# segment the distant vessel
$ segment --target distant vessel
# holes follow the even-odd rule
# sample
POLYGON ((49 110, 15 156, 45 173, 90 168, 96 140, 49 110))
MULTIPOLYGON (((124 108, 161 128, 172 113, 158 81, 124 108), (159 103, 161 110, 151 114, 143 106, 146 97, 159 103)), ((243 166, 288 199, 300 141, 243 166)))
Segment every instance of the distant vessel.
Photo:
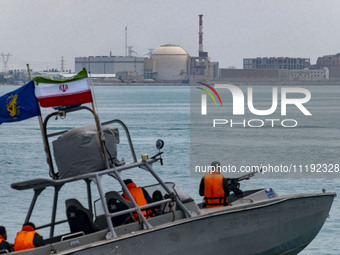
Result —
MULTIPOLYGON (((120 125, 125 131, 133 162, 126 163, 114 159, 117 142, 113 142, 107 136, 104 143, 111 148, 105 148, 106 155, 115 163, 105 169, 86 169, 87 161, 93 162, 92 156, 89 152, 74 170, 79 173, 68 171, 73 159, 77 158, 82 152, 76 149, 77 153, 59 158, 59 178, 51 179, 36 179, 11 184, 12 188, 23 191, 34 190, 34 195, 25 222, 30 220, 37 200, 47 187, 55 188, 51 198, 53 202, 49 224, 38 226, 37 229, 50 228, 50 234, 45 246, 29 250, 14 252, 18 254, 43 255, 50 254, 142 254, 235 254, 241 255, 258 254, 297 254, 313 240, 325 222, 336 194, 330 193, 303 194, 280 196, 271 188, 245 191, 239 196, 232 195, 227 198, 232 206, 204 208, 172 182, 164 182, 153 169, 153 164, 159 161, 162 165, 162 151, 163 143, 160 139, 156 145, 159 152, 151 157, 143 155, 142 160, 137 160, 128 128, 118 119, 101 124, 106 127, 113 123, 120 125), (151 174, 157 183, 143 188, 150 194, 159 191, 163 199, 143 206, 138 206, 123 181, 120 173, 131 170, 138 171, 140 175, 151 174), (87 209, 75 196, 63 201, 59 201, 59 195, 65 186, 81 181, 87 186, 87 209), (121 185, 122 190, 104 190, 101 178, 107 178, 121 185), (69 222, 70 232, 55 236, 55 226, 69 222), (56 221, 57 209, 60 203, 66 203, 66 212, 65 219, 56 221), (98 188, 99 198, 94 201, 91 191, 91 185, 98 188), (142 212, 147 209, 159 210, 148 219, 142 212), (129 196, 130 201, 125 200, 122 195, 123 190, 129 196), (61 173, 60 164, 67 167, 61 173)), ((58 139, 63 150, 67 146, 63 143, 71 138, 75 141, 91 140, 91 127, 50 134, 46 136, 62 136, 58 139), (63 136, 68 138, 63 140, 63 136)), ((69 113, 84 109, 91 111, 88 107, 81 106, 59 110, 47 116, 44 125, 46 133, 49 118, 59 116, 66 117, 69 113)), ((108 133, 117 134, 114 128, 108 127, 108 133)))

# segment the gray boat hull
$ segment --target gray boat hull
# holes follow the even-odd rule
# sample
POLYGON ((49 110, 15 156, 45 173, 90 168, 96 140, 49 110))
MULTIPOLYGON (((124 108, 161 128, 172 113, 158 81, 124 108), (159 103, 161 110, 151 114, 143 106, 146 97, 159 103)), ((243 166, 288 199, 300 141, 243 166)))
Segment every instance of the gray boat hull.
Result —
POLYGON ((335 195, 331 193, 321 194, 280 197, 266 201, 245 205, 220 208, 203 209, 201 215, 188 219, 179 220, 170 224, 160 225, 148 230, 144 230, 122 236, 116 239, 106 240, 83 245, 66 250, 59 254, 96 255, 121 254, 125 255, 140 254, 231 254, 243 255, 258 254, 264 255, 285 254, 297 254, 314 239, 326 220, 335 195))

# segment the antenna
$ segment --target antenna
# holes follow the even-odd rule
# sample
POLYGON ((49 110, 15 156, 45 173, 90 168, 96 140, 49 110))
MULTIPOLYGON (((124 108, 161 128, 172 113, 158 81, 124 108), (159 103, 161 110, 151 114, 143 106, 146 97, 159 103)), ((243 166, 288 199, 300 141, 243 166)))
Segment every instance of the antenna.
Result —
POLYGON ((64 63, 64 58, 62 55, 61 60, 61 72, 64 72, 64 65, 65 61, 64 63))
POLYGON ((9 53, 6 54, 2 53, 1 54, 1 55, 3 63, 3 72, 6 73, 7 73, 8 61, 10 56, 13 56, 9 53))
POLYGON ((127 43, 127 25, 125 28, 125 57, 127 57, 127 52, 128 48, 127 43))

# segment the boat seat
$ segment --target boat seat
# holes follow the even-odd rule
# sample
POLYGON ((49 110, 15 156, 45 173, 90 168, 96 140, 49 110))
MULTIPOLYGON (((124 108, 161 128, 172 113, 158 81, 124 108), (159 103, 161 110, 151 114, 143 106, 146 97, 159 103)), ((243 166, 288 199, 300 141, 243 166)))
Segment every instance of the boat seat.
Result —
POLYGON ((71 233, 81 232, 81 231, 85 233, 85 234, 89 234, 98 231, 98 228, 94 225, 91 212, 82 205, 78 200, 74 199, 69 199, 65 201, 66 205, 66 212, 68 221, 70 228, 71 233))
MULTIPOLYGON (((118 192, 114 191, 110 191, 105 194, 105 196, 109 212, 109 213, 113 213, 131 208, 132 208, 132 206, 131 202, 123 198, 118 192)), ((112 222, 113 226, 119 226, 123 224, 133 222, 135 221, 131 213, 130 213, 118 216, 112 218, 112 222)))
MULTIPOLYGON (((156 214, 157 215, 164 214, 177 210, 176 207, 176 202, 174 201, 170 202, 168 202, 160 205, 153 208, 155 210, 156 214)), ((152 199, 156 202, 166 199, 170 198, 170 196, 168 194, 162 195, 161 191, 157 190, 155 190, 152 195, 152 199)))

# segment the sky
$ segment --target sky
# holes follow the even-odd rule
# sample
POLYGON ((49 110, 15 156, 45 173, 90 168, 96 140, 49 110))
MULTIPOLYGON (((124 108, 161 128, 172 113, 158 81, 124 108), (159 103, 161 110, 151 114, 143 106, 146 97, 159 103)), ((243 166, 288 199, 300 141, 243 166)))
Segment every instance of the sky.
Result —
POLYGON ((340 1, 335 0, 187 0, 68 0, 0 0, 0 71, 4 68, 3 61, 9 52, 8 69, 26 69, 27 62, 34 71, 55 68, 60 69, 63 56, 65 69, 74 70, 74 58, 81 56, 106 56, 110 54, 118 56, 125 56, 125 27, 127 27, 128 46, 132 46, 136 56, 146 57, 150 49, 155 49, 164 44, 173 44, 180 45, 192 56, 198 56, 198 15, 203 13, 203 46, 213 61, 219 63, 220 68, 236 67, 242 68, 243 58, 266 57, 295 57, 310 58, 313 65, 320 56, 340 53, 340 35, 339 31, 340 19, 340 1))

